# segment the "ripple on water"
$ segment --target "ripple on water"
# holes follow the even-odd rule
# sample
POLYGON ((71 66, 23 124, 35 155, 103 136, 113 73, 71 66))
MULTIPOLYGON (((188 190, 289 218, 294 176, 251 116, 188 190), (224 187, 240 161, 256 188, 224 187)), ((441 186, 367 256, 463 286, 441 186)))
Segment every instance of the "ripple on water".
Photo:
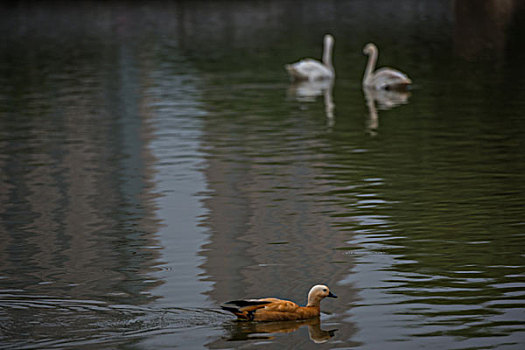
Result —
POLYGON ((34 295, 25 295, 14 293, 0 294, 0 322, 1 326, 0 341, 0 348, 4 349, 27 348, 56 348, 98 344, 99 345, 125 342, 131 339, 140 338, 155 334, 163 334, 177 332, 198 327, 219 327, 228 317, 222 311, 202 308, 154 308, 129 305, 111 305, 102 301, 90 300, 54 298, 50 296, 34 295))

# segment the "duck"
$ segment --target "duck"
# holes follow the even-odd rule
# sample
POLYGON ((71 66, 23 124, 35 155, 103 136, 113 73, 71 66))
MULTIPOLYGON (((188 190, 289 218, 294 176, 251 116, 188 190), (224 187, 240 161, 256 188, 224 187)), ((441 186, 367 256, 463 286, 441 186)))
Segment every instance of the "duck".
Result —
POLYGON ((331 292, 327 286, 319 284, 312 287, 308 294, 307 306, 300 306, 292 301, 275 298, 247 299, 229 301, 220 306, 222 309, 230 312, 237 316, 237 320, 252 321, 291 321, 308 319, 320 316, 320 304, 323 299, 327 297, 334 298, 338 297, 331 292))
POLYGON ((324 37, 324 46, 322 62, 310 58, 306 58, 292 64, 285 65, 285 68, 288 72, 293 82, 294 81, 313 81, 329 79, 334 79, 335 75, 335 71, 332 62, 332 51, 335 40, 333 36, 327 33, 324 37))
POLYGON ((363 53, 369 56, 362 83, 364 88, 369 88, 379 90, 403 90, 413 83, 410 78, 405 74, 395 69, 386 67, 379 69, 374 72, 375 67, 378 55, 378 49, 376 45, 372 43, 368 43, 363 49, 363 53))

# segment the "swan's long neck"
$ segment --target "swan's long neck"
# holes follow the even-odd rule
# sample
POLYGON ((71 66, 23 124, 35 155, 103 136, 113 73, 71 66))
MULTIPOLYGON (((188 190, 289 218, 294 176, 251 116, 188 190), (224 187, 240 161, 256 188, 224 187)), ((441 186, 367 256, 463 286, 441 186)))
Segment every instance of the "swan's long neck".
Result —
POLYGON ((375 68, 376 63, 378 54, 376 47, 372 46, 370 51, 368 60, 363 79, 363 84, 367 85, 366 84, 371 78, 373 72, 375 68))
POLYGON ((324 65, 328 67, 329 69, 333 71, 332 59, 332 55, 333 41, 331 38, 325 38, 324 43, 324 47, 323 56, 322 60, 324 65))

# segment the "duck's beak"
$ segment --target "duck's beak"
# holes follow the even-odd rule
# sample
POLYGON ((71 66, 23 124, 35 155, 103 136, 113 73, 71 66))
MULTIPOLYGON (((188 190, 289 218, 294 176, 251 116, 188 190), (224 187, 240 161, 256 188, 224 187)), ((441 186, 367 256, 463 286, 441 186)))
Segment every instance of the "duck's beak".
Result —
POLYGON ((327 297, 336 298, 337 298, 337 295, 336 295, 331 292, 330 291, 328 295, 327 296, 327 297))

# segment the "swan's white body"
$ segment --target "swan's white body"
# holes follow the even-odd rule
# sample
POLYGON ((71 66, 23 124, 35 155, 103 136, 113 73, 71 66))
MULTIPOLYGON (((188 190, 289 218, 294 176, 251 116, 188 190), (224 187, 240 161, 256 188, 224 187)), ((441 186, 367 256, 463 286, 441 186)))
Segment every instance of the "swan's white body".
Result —
POLYGON ((334 42, 334 38, 329 34, 324 35, 324 47, 322 63, 316 60, 307 58, 295 63, 286 65, 285 67, 289 74, 292 80, 305 81, 303 80, 313 81, 327 79, 333 79, 335 76, 335 72, 332 63, 332 51, 334 42))
POLYGON ((403 89, 408 87, 412 82, 407 75, 397 70, 390 68, 382 68, 376 71, 374 71, 378 55, 378 49, 374 44, 370 43, 364 47, 363 53, 369 56, 363 79, 363 87, 379 90, 403 89))

